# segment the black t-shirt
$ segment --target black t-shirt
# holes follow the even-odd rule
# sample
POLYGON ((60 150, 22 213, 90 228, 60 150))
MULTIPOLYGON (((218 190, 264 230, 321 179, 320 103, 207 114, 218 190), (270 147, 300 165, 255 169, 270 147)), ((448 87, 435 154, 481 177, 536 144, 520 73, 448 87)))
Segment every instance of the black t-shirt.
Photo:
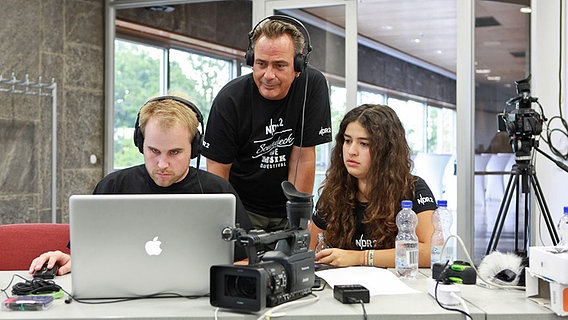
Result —
POLYGON ((288 162, 293 145, 309 147, 331 141, 331 123, 328 87, 325 77, 314 68, 308 67, 292 84, 287 96, 281 100, 267 100, 261 96, 251 73, 233 80, 226 85, 215 98, 209 116, 203 143, 202 154, 209 159, 225 164, 232 164, 229 180, 241 198, 245 207, 251 211, 269 217, 286 217, 285 199, 281 186, 282 181, 288 180, 288 167, 295 165, 288 162), (304 109, 304 96, 306 92, 306 100, 304 109))
MULTIPOLYGON (((236 222, 247 231, 252 229, 252 225, 239 197, 231 185, 225 180, 211 173, 191 167, 186 177, 182 180, 168 187, 163 187, 159 186, 154 182, 143 164, 113 172, 104 177, 95 187, 94 194, 178 194, 223 193, 230 193, 236 195, 236 222)), ((238 247, 235 253, 235 260, 241 260, 247 257, 243 249, 238 247)))
MULTIPOLYGON (((416 214, 420 214, 422 212, 430 210, 435 210, 437 206, 432 192, 424 180, 420 177, 416 177, 415 184, 415 194, 413 200, 413 210, 416 214)), ((374 249, 376 240, 370 239, 370 233, 362 222, 364 215, 364 213, 367 203, 357 203, 354 214, 356 215, 356 232, 353 241, 356 247, 362 250, 374 249)), ((312 222, 319 228, 326 231, 327 225, 326 221, 314 212, 312 216, 312 222)))

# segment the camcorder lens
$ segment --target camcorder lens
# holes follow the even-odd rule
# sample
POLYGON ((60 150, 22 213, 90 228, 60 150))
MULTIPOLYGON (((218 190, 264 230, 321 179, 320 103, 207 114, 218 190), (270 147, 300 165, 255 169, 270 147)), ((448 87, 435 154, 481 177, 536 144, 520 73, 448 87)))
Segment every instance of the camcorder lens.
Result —
POLYGON ((231 275, 227 275, 227 278, 225 282, 226 286, 225 288, 226 290, 225 295, 227 296, 243 298, 252 299, 257 299, 256 279, 252 277, 239 276, 231 275))

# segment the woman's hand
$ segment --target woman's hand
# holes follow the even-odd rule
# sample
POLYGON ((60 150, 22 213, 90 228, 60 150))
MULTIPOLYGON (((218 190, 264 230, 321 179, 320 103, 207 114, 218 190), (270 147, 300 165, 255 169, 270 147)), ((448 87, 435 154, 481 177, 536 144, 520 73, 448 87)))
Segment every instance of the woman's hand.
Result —
POLYGON ((356 266, 363 264, 364 260, 365 251, 347 250, 340 249, 334 248, 328 248, 330 249, 325 249, 317 253, 315 259, 317 263, 323 263, 332 265, 337 267, 356 266))

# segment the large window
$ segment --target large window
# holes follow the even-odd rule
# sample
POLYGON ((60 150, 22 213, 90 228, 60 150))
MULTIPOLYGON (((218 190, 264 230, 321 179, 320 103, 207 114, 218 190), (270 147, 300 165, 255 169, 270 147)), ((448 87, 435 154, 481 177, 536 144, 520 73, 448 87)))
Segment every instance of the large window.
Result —
MULTIPOLYGON (((204 54, 148 45, 140 42, 135 42, 118 39, 115 42, 115 89, 114 136, 114 170, 142 163, 143 159, 137 148, 133 145, 133 130, 138 111, 147 99, 157 95, 175 94, 188 99, 195 103, 201 111, 206 119, 213 99, 222 86, 232 78, 232 62, 226 59, 216 58, 204 54)), ((203 168, 205 163, 200 163, 203 168)))
MULTIPOLYGON (((250 72, 250 68, 241 64, 239 58, 216 57, 205 51, 174 49, 156 44, 155 38, 151 46, 141 41, 119 39, 115 41, 115 96, 114 129, 114 170, 142 163, 143 159, 137 148, 133 144, 132 134, 138 111, 147 99, 153 96, 168 94, 179 94, 195 102, 205 117, 205 125, 212 101, 224 84, 238 75, 250 72)), ((406 129, 407 135, 413 154, 424 153, 455 153, 455 110, 428 105, 424 102, 412 99, 403 100, 366 84, 357 94, 357 103, 387 104, 396 110, 406 129)), ((330 84, 331 113, 333 136, 337 132, 340 122, 346 111, 356 106, 347 106, 345 85, 334 77, 330 84)), ((317 199, 317 191, 323 180, 330 161, 330 155, 333 143, 316 146, 316 176, 313 192, 317 199)), ((204 161, 199 164, 204 170, 205 166, 204 161)))
POLYGON ((163 72, 162 68, 164 56, 163 49, 143 44, 119 40, 115 40, 115 58, 114 137, 114 168, 119 169, 144 162, 142 156, 133 143, 133 129, 139 109, 149 97, 158 95, 161 91, 160 87, 163 80, 163 72))

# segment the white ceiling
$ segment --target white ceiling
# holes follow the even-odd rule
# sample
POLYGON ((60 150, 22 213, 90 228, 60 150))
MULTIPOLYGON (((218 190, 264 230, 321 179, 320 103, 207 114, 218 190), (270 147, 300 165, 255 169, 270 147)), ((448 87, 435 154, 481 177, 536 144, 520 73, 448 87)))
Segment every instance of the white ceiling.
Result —
MULTIPOLYGON (((416 58, 428 65, 432 65, 454 74, 456 70, 456 44, 457 40, 456 5, 456 0, 358 0, 358 30, 360 35, 416 58)), ((524 79, 528 73, 527 58, 523 57, 515 57, 511 53, 529 53, 529 29, 530 15, 519 12, 525 5, 512 3, 527 3, 529 0, 504 0, 500 1, 476 0, 476 19, 491 17, 501 24, 497 26, 477 27, 475 35, 476 41, 475 55, 476 59, 476 68, 490 70, 489 73, 476 75, 478 81, 507 86, 513 85, 515 80, 524 79), (488 77, 500 77, 500 80, 488 80, 488 77)), ((310 8, 305 11, 323 20, 343 28, 345 23, 344 7, 332 6, 333 7, 310 8)))

